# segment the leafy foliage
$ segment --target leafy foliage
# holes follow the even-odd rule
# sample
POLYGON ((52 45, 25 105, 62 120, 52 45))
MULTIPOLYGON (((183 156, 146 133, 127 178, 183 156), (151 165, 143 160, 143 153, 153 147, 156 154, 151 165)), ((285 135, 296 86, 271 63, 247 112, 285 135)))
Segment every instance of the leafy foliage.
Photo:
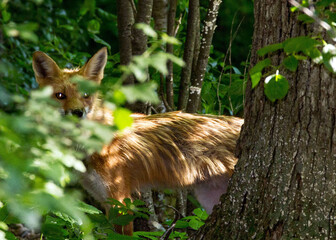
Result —
MULTIPOLYGON (((81 160, 87 155, 100 149, 103 144, 110 141, 115 131, 131 125, 132 120, 129 116, 130 112, 122 107, 126 102, 149 101, 154 103, 158 101, 156 90, 160 80, 159 75, 167 73, 166 60, 173 61, 177 66, 174 73, 176 77, 175 91, 177 92, 180 71, 183 64, 177 56, 182 56, 186 27, 186 18, 188 1, 179 1, 178 14, 184 16, 177 34, 182 43, 164 34, 158 34, 148 26, 139 25, 150 37, 150 47, 143 56, 135 57, 129 68, 120 68, 117 39, 116 2, 100 0, 71 1, 35 0, 28 1, 16 0, 7 1, 2 0, 0 9, 0 109, 0 238, 16 239, 8 230, 8 224, 22 222, 33 228, 40 228, 45 239, 121 239, 111 228, 111 223, 123 225, 137 217, 146 217, 148 213, 142 206, 142 202, 125 200, 125 205, 111 200, 118 208, 112 208, 110 216, 106 218, 100 210, 79 200, 82 196, 81 191, 69 186, 78 181, 78 175, 84 172, 85 168, 81 160), (107 76, 99 87, 79 79, 73 79, 82 91, 89 93, 99 91, 104 98, 107 106, 114 110, 115 126, 106 126, 87 121, 79 121, 75 118, 61 116, 56 103, 50 99, 51 89, 33 90, 38 88, 31 65, 31 56, 34 51, 41 50, 51 55, 60 66, 70 68, 84 65, 90 56, 103 45, 109 48, 109 56, 105 71, 107 76), (139 81, 147 79, 147 67, 154 77, 152 81, 133 86, 121 86, 122 80, 129 74, 135 75, 139 81), (174 55, 164 54, 160 48, 167 43, 176 44, 174 55)), ((214 49, 207 70, 205 84, 202 93, 203 112, 236 114, 242 111, 246 77, 235 65, 225 66, 223 62, 224 55, 214 49)), ((205 219, 205 214, 200 210, 195 210, 194 215, 181 220, 179 224, 195 229, 199 228, 205 219)), ((137 233, 138 238, 156 238, 164 233, 143 233, 137 233)), ((187 233, 175 231, 169 238, 187 239, 187 233)), ((204 15, 206 9, 202 7, 200 13, 204 15)), ((247 13, 253 8, 245 9, 247 13)))
MULTIPOLYGON (((278 74, 278 70, 282 67, 293 72, 297 70, 299 62, 309 58, 316 63, 323 63, 326 68, 331 72, 336 73, 336 52, 335 47, 331 44, 326 43, 326 41, 320 37, 301 36, 293 38, 290 38, 281 43, 272 44, 264 47, 258 50, 258 55, 262 57, 269 55, 277 51, 283 51, 286 55, 286 56, 280 66, 272 66, 269 57, 257 63, 254 67, 250 69, 250 74, 252 82, 252 88, 256 87, 263 76, 262 71, 263 73, 264 68, 271 67, 277 71, 277 73, 269 76, 265 78, 265 94, 272 102, 276 100, 284 98, 287 94, 289 87, 287 79, 283 76, 278 74)), ((335 19, 331 13, 326 9, 335 3, 332 1, 320 1, 316 4, 317 8, 316 13, 326 17, 330 27, 330 31, 335 31, 335 19)), ((306 23, 311 23, 315 21, 314 19, 305 15, 299 15, 298 19, 306 23)), ((305 2, 301 6, 306 7, 305 2)), ((296 11, 296 7, 291 10, 296 11)))

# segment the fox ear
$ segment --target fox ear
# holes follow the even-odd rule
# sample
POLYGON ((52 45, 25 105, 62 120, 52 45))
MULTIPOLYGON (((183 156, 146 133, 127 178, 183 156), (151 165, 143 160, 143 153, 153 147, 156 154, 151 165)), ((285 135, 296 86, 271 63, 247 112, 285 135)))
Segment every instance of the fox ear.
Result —
POLYGON ((39 84, 45 79, 50 78, 57 77, 59 76, 61 71, 55 61, 46 54, 40 51, 36 51, 33 55, 33 63, 32 63, 35 74, 36 79, 39 84))
POLYGON ((107 49, 108 48, 104 47, 97 52, 83 67, 83 75, 89 79, 99 82, 101 81, 104 75, 104 70, 107 60, 107 49))

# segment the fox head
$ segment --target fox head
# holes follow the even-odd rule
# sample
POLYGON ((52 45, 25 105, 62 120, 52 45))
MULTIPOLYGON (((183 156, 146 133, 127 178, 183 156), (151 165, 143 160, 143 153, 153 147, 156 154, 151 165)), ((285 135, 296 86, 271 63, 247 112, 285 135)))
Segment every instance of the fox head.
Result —
POLYGON ((75 115, 80 118, 84 118, 92 109, 95 98, 86 93, 81 94, 78 90, 76 84, 69 80, 74 76, 78 75, 88 80, 93 81, 99 84, 103 78, 104 74, 104 70, 107 60, 107 50, 105 46, 97 52, 82 68, 72 69, 60 69, 56 62, 46 54, 40 51, 36 51, 33 55, 33 68, 36 80, 40 87, 49 86, 53 87, 53 92, 52 97, 61 103, 63 113, 75 115))

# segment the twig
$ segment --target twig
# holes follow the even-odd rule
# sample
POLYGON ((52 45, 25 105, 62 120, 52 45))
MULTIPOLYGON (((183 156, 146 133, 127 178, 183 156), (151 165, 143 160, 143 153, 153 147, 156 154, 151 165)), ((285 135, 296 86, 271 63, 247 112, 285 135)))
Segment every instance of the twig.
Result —
POLYGON ((131 4, 134 16, 134 19, 136 17, 137 13, 136 7, 134 1, 133 0, 129 0, 131 4))
POLYGON ((175 208, 171 206, 168 205, 166 206, 174 210, 175 212, 175 217, 171 225, 164 233, 160 238, 160 240, 168 240, 170 235, 174 229, 177 221, 179 220, 181 215, 179 211, 175 208))
POLYGON ((178 31, 182 21, 183 14, 181 13, 179 18, 176 24, 176 26, 174 32, 174 37, 176 37, 178 31))

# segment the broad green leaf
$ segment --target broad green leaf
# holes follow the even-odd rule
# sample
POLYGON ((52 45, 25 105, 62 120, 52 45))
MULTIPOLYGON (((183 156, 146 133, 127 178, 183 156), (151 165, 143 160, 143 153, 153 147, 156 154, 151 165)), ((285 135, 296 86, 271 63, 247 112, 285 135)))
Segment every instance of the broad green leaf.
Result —
POLYGON ((134 232, 133 235, 135 237, 140 237, 148 239, 155 240, 159 239, 160 235, 161 237, 163 233, 162 231, 156 232, 152 232, 136 231, 138 232, 134 232))
POLYGON ((85 0, 80 9, 80 15, 83 16, 84 16, 89 10, 92 15, 93 15, 96 8, 96 0, 85 0))
POLYGON ((263 60, 258 62, 252 69, 251 67, 250 74, 254 74, 255 73, 260 72, 266 67, 270 66, 271 62, 269 58, 267 58, 263 60))
POLYGON ((123 108, 118 108, 113 112, 114 120, 114 124, 121 130, 127 127, 129 127, 131 126, 133 122, 133 118, 130 116, 131 112, 130 110, 123 108))
POLYGON ((105 41, 96 35, 94 34, 89 34, 92 39, 96 42, 101 44, 105 46, 110 50, 111 50, 111 45, 109 44, 105 41))
POLYGON ((9 21, 11 17, 11 13, 7 11, 4 9, 3 11, 2 9, 1 15, 2 13, 2 18, 4 22, 5 23, 9 21))
POLYGON ((176 45, 180 45, 181 43, 177 38, 173 37, 170 36, 165 33, 162 33, 161 37, 164 42, 170 44, 176 45))
POLYGON ((94 93, 98 90, 99 86, 96 82, 88 80, 84 78, 79 75, 76 75, 70 79, 70 81, 76 84, 77 84, 79 92, 83 94, 86 93, 90 95, 94 93))
POLYGON ((198 208, 196 209, 192 212, 202 220, 206 220, 208 217, 209 216, 206 211, 201 209, 202 208, 198 208))
POLYGON ((189 225, 192 229, 197 230, 206 223, 203 223, 205 222, 200 221, 195 218, 193 219, 192 219, 189 221, 189 225))
POLYGON ((257 86, 262 76, 262 73, 260 72, 256 72, 258 73, 253 73, 255 74, 251 75, 252 87, 253 88, 257 86))
POLYGON ((278 50, 282 48, 283 48, 283 44, 281 43, 276 43, 278 44, 274 44, 268 45, 258 50, 258 54, 259 56, 263 56, 271 52, 277 51, 278 50))
POLYGON ((298 16, 298 20, 302 21, 307 24, 308 23, 314 23, 315 21, 314 19, 305 14, 301 14, 298 16))
POLYGON ((68 30, 69 31, 73 31, 74 30, 74 26, 70 25, 59 25, 60 28, 63 28, 68 30))
POLYGON ((283 62, 284 66, 291 71, 295 72, 297 68, 298 64, 298 60, 293 56, 292 55, 290 56, 285 58, 283 62))
POLYGON ((98 21, 94 19, 90 20, 87 27, 88 31, 92 33, 93 34, 98 34, 100 31, 100 25, 99 21, 98 21))
POLYGON ((315 47, 313 48, 311 48, 304 51, 305 54, 311 58, 314 62, 319 63, 320 63, 320 62, 322 59, 322 55, 320 51, 315 47))
POLYGON ((154 29, 149 26, 149 25, 143 23, 139 23, 135 25, 136 28, 142 30, 145 34, 145 35, 155 38, 157 38, 157 34, 154 29))
POLYGON ((249 71, 251 77, 252 83, 252 88, 253 88, 258 85, 259 82, 262 76, 262 70, 266 67, 270 66, 271 62, 269 58, 267 58, 259 62, 252 68, 251 67, 250 73, 249 71))
POLYGON ((81 201, 79 201, 78 204, 78 209, 85 213, 92 214, 99 214, 103 212, 101 211, 95 207, 86 203, 85 203, 81 201))
POLYGON ((304 52, 317 46, 321 44, 320 42, 316 40, 306 36, 301 36, 299 37, 287 39, 283 44, 284 46, 284 51, 289 54, 293 53, 304 52))
POLYGON ((112 224, 114 224, 124 226, 128 224, 135 219, 135 216, 133 215, 119 215, 121 216, 117 216, 117 217, 112 219, 112 224))
POLYGON ((276 75, 269 76, 269 77, 265 79, 264 91, 266 96, 273 102, 276 100, 279 100, 283 98, 287 95, 289 87, 289 84, 287 79, 283 76, 279 74, 274 74, 276 75))
POLYGON ((152 103, 158 103, 159 101, 156 91, 157 87, 156 83, 152 82, 148 82, 144 83, 132 86, 124 86, 120 89, 125 95, 127 99, 130 103, 135 103, 133 102, 140 101, 144 102, 148 101, 152 103))

